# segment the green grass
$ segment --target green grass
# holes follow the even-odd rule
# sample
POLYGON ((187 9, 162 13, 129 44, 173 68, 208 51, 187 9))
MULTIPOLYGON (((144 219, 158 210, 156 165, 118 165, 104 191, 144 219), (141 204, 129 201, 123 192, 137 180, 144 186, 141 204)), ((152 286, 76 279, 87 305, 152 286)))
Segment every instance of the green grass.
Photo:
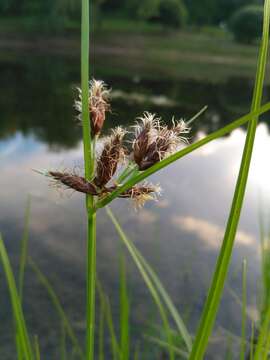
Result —
POLYGON ((130 355, 130 346, 129 342, 130 338, 130 326, 129 322, 130 314, 130 304, 128 290, 127 286, 126 269, 126 263, 125 258, 122 252, 120 260, 120 332, 121 330, 120 339, 120 345, 121 349, 122 359, 129 359, 130 355))
POLYGON ((14 276, 8 255, 1 235, 0 236, 0 258, 4 269, 10 295, 12 307, 17 334, 17 340, 21 354, 26 360, 34 360, 34 356, 33 353, 29 334, 27 329, 21 304, 14 276))
MULTIPOLYGON (((236 186, 229 216, 222 245, 217 262, 215 271, 214 271, 211 285, 209 289, 207 298, 196 335, 193 348, 191 353, 190 360, 199 360, 203 358, 212 330, 222 295, 227 273, 229 268, 230 261, 239 220, 243 203, 252 155, 253 147, 256 131, 258 116, 253 116, 249 121, 245 145, 236 186)), ((261 47, 259 58, 252 102, 251 111, 257 111, 261 105, 268 50, 269 33, 270 1, 265 1, 264 23, 261 47)))
POLYGON ((145 283, 150 292, 154 302, 156 305, 160 314, 163 324, 169 346, 168 345, 169 356, 170 360, 172 360, 175 358, 174 355, 172 339, 170 330, 170 326, 167 314, 157 290, 146 271, 142 263, 138 257, 132 246, 130 242, 123 231, 120 225, 117 221, 110 209, 107 209, 107 212, 117 231, 119 235, 119 237, 127 248, 131 255, 145 283))
POLYGON ((155 302, 158 297, 158 306, 162 305, 162 312, 166 313, 164 305, 166 305, 167 309, 171 316, 174 320, 177 327, 178 332, 183 339, 188 350, 191 351, 192 345, 192 339, 179 313, 175 307, 171 299, 160 280, 158 276, 132 242, 125 233, 119 222, 114 215, 111 209, 108 206, 106 209, 108 215, 115 227, 120 239, 126 247, 142 276, 155 302))
POLYGON ((241 343, 240 360, 245 360, 246 348, 246 330, 247 310, 247 262, 244 258, 242 265, 242 315, 241 334, 241 343))
POLYGON ((59 317, 59 323, 61 323, 64 328, 65 333, 67 334, 76 352, 80 358, 82 360, 84 359, 84 353, 80 346, 79 342, 71 324, 65 312, 57 295, 55 291, 46 277, 35 263, 32 258, 28 258, 28 263, 35 274, 40 283, 45 289, 59 317))

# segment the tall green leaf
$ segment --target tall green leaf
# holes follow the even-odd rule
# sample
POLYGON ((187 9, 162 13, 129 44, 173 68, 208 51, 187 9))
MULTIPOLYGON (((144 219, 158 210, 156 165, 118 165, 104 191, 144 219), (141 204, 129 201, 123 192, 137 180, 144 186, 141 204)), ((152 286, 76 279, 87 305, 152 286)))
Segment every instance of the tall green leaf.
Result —
POLYGON ((31 346, 30 339, 27 329, 23 313, 21 306, 20 299, 16 286, 16 284, 14 276, 9 259, 9 258, 2 238, 0 234, 0 256, 1 260, 5 273, 9 291, 11 300, 14 317, 18 336, 18 341, 24 357, 27 360, 32 360, 34 359, 31 346))
POLYGON ((155 303, 159 311, 162 320, 164 325, 164 329, 168 340, 168 342, 171 346, 168 347, 170 356, 170 359, 174 357, 174 350, 173 348, 171 332, 166 310, 154 285, 141 262, 136 253, 131 245, 131 243, 123 231, 120 225, 110 209, 107 207, 106 209, 107 213, 115 227, 116 230, 120 238, 124 244, 127 248, 135 263, 143 279, 146 284, 155 303))
POLYGON ((242 315, 241 334, 241 345, 240 360, 245 360, 246 346, 246 328, 247 308, 247 262, 244 258, 242 266, 242 315))
POLYGON ((129 334, 129 309, 130 311, 126 276, 126 265, 124 255, 125 254, 121 253, 120 264, 120 343, 122 360, 129 360, 129 343, 130 339, 129 334))
MULTIPOLYGON (((228 270, 237 229, 241 212, 249 171, 257 125, 257 116, 253 116, 249 121, 245 145, 240 168, 230 213, 228 220, 221 250, 220 251, 213 277, 195 339, 192 351, 190 356, 190 360, 200 360, 203 358, 212 330, 223 291, 226 277, 228 270)), ((257 71, 252 104, 251 112, 255 112, 259 110, 262 97, 267 58, 269 31, 270 0, 266 0, 264 10, 264 22, 262 40, 260 51, 257 71)))

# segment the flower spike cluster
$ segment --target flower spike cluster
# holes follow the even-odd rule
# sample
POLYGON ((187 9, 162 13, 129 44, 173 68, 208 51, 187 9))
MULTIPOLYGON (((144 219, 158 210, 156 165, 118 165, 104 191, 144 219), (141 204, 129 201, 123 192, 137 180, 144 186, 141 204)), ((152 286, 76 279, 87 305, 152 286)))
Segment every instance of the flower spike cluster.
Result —
POLYGON ((140 118, 135 128, 135 132, 137 135, 133 142, 133 156, 136 163, 141 171, 145 170, 152 166, 177 150, 181 143, 187 142, 187 138, 183 135, 189 133, 190 129, 183 120, 178 121, 172 120, 172 127, 168 129, 168 126, 162 126, 160 122, 160 118, 156 118, 154 114, 146 112, 143 117, 140 118))
MULTIPOLYGON (((102 199, 117 190, 125 180, 129 179, 139 171, 143 171, 149 168, 169 155, 177 151, 180 145, 189 141, 186 136, 191 130, 183 120, 175 121, 173 117, 170 127, 161 123, 161 119, 154 114, 145 111, 142 116, 138 120, 132 131, 133 137, 131 148, 129 152, 125 143, 125 135, 128 132, 121 127, 116 128, 111 131, 111 135, 101 140, 102 145, 102 149, 99 156, 96 156, 95 165, 95 173, 93 178, 90 182, 83 177, 73 173, 57 171, 49 171, 45 174, 53 179, 56 185, 61 185, 78 192, 92 195, 98 199, 102 199), (119 168, 125 166, 125 163, 129 163, 118 179, 116 175, 119 168)), ((90 81, 89 96, 89 109, 91 116, 91 126, 92 136, 99 136, 105 120, 106 114, 110 109, 109 98, 110 92, 103 81, 95 80, 90 81)), ((147 200, 155 200, 160 193, 160 188, 151 184, 144 183, 135 185, 118 195, 119 198, 128 198, 134 200, 137 207, 142 207, 147 200)), ((75 101, 75 107, 78 112, 81 112, 81 91, 79 91, 79 100, 75 101)))

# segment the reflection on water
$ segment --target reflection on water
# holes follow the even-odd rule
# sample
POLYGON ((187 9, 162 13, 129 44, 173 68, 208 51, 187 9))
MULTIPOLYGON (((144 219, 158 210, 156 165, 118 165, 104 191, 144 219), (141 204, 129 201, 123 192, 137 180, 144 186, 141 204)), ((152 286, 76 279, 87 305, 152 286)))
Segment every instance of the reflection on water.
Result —
MULTIPOLYGON (((19 243, 23 226, 23 216, 27 195, 31 193, 32 203, 30 230, 30 253, 52 282, 79 334, 83 340, 85 249, 85 218, 83 197, 79 194, 59 193, 43 178, 32 171, 34 169, 82 166, 82 153, 81 132, 74 120, 72 105, 75 87, 79 80, 78 63, 74 61, 66 63, 63 58, 42 58, 34 61, 0 62, 1 95, 0 152, 1 176, 0 199, 0 226, 15 267, 18 263, 19 243)), ((245 131, 240 128, 227 137, 216 141, 182 159, 150 180, 161 184, 163 190, 160 202, 149 204, 137 213, 126 200, 116 200, 112 207, 127 233, 155 267, 178 307, 188 320, 189 328, 194 331, 205 297, 205 293, 222 239, 226 219, 229 210, 245 137, 245 131)), ((121 124, 127 125, 144 110, 159 112, 166 120, 174 114, 189 117, 207 103, 210 107, 206 115, 196 122, 192 138, 200 136, 222 126, 230 120, 248 111, 251 85, 243 80, 229 80, 226 84, 214 86, 210 84, 191 82, 175 83, 171 80, 160 83, 152 80, 115 78, 113 74, 105 80, 124 96, 114 96, 113 109, 108 126, 115 125, 121 118, 121 124), (156 103, 150 100, 159 95, 165 95, 169 103, 156 103), (125 98, 125 94, 145 94, 145 103, 129 96, 125 98)), ((268 129, 265 123, 259 126, 248 189, 233 257, 229 281, 230 285, 239 292, 241 260, 245 255, 249 260, 249 286, 253 288, 259 273, 257 210, 258 190, 262 189, 264 194, 270 194, 270 171, 266 164, 270 154, 270 145, 268 129)), ((29 269, 26 275, 25 302, 28 324, 39 335, 45 359, 56 359, 60 325, 46 294, 29 269)), ((104 211, 101 211, 98 221, 98 273, 113 303, 113 310, 115 318, 119 315, 118 300, 118 285, 119 243, 117 236, 104 211)), ((134 267, 130 263, 128 274, 132 306, 132 331, 134 337, 140 338, 142 323, 146 332, 150 326, 144 319, 155 318, 149 295, 134 267)), ((240 320, 240 310, 230 294, 226 289, 217 324, 239 334, 240 320)), ((9 348, 13 345, 11 333, 7 331, 1 338, 0 358, 15 359, 9 348)), ((11 324, 9 300, 6 295, 0 297, 1 308, 0 321, 11 324)), ((0 290, 4 291, 3 282, 0 290)))

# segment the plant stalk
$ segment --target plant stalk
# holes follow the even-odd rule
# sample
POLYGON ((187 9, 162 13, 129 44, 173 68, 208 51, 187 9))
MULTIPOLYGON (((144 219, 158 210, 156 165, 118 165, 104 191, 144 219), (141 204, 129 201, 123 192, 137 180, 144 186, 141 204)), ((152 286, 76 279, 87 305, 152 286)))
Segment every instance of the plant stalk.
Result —
MULTIPOLYGON (((81 33, 81 78, 82 100, 82 113, 83 135, 84 160, 85 170, 85 177, 89 182, 92 179, 94 171, 94 163, 95 143, 91 138, 91 128, 89 106, 89 27, 89 0, 82 0, 81 33)), ((86 277, 87 281, 86 312, 86 360, 94 360, 94 345, 95 323, 95 297, 96 275, 96 215, 93 210, 94 206, 94 200, 92 196, 88 195, 86 197, 86 204, 88 224, 87 233, 87 272, 86 277)))
POLYGON ((86 360, 94 360, 94 347, 95 325, 95 301, 96 279, 96 213, 88 213, 88 230, 87 253, 87 339, 86 360))

